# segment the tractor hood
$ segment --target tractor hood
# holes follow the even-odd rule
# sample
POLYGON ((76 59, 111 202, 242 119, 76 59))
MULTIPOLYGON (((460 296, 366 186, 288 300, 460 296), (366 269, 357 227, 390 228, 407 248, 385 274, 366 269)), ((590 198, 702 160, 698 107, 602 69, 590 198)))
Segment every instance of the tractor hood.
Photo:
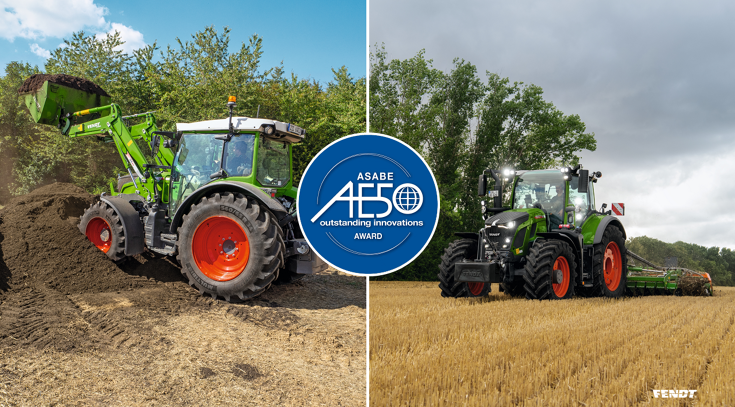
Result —
POLYGON ((529 215, 527 212, 517 212, 505 211, 507 212, 502 212, 489 218, 485 222, 485 226, 491 226, 506 225, 510 222, 515 222, 515 225, 519 225, 529 219, 529 215))

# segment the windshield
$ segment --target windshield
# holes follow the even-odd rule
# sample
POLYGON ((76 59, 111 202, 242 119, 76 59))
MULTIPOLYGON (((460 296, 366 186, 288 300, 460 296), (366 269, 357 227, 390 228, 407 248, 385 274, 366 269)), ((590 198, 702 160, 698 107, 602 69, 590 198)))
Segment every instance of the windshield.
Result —
POLYGON ((281 187, 286 185, 290 178, 290 172, 289 149, 287 144, 262 137, 259 144, 258 157, 258 166, 256 176, 257 180, 264 186, 270 186, 281 187))
POLYGON ((525 173, 519 176, 515 188, 513 198, 513 209, 536 208, 543 209, 549 214, 551 226, 562 223, 563 216, 563 212, 565 204, 565 194, 566 184, 560 171, 551 170, 549 171, 536 171, 525 173))
POLYGON ((242 134, 234 135, 227 144, 224 161, 224 167, 229 177, 240 176, 249 176, 252 174, 253 160, 253 155, 255 136, 253 133, 242 134))
POLYGON ((184 134, 181 139, 179 150, 175 159, 171 190, 173 210, 189 195, 201 186, 210 181, 210 175, 218 171, 223 145, 223 140, 216 140, 212 134, 184 134))

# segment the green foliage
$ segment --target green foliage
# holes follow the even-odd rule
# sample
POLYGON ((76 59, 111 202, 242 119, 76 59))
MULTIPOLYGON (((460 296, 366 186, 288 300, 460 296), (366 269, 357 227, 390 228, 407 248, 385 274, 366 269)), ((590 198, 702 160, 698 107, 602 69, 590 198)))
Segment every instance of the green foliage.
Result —
MULTIPOLYGON (((160 51, 155 43, 128 54, 121 51, 122 41, 118 33, 102 38, 91 36, 81 31, 52 52, 44 71, 50 74, 62 73, 89 79, 105 89, 126 114, 156 111, 159 129, 174 130, 176 123, 222 118, 227 116, 226 96, 237 96, 236 114, 255 117, 260 111, 260 116, 291 122, 308 130, 305 142, 295 147, 294 170, 298 179, 313 156, 323 147, 342 136, 366 131, 366 79, 350 77, 346 66, 333 71, 334 79, 324 86, 318 82, 283 76, 283 66, 261 69, 260 60, 263 54, 263 39, 255 35, 234 52, 230 52, 229 28, 218 33, 213 27, 207 27, 184 42, 177 38, 177 44, 160 51)), ((0 179, 11 181, 0 186, 0 202, 6 201, 10 194, 22 194, 50 182, 71 182, 93 193, 103 192, 122 166, 118 154, 113 145, 98 142, 95 138, 73 140, 61 135, 55 127, 34 124, 16 91, 31 74, 40 72, 39 68, 12 61, 6 68, 6 75, 0 79, 0 179)))
MULTIPOLYGON (((694 244, 679 241, 675 243, 668 243, 645 236, 630 239, 626 242, 626 246, 629 250, 658 265, 663 266, 667 257, 676 257, 678 266, 698 271, 709 273, 715 285, 735 285, 735 252, 726 248, 712 247, 708 248, 694 244)), ((634 261, 629 258, 629 263, 634 261)))
POLYGON ((447 73, 434 69, 431 60, 425 59, 423 50, 411 59, 387 61, 385 49, 376 47, 371 55, 370 98, 370 131, 391 135, 404 141, 421 153, 434 173, 440 192, 440 219, 435 234, 426 249, 414 262, 400 270, 380 279, 419 280, 435 280, 440 257, 448 243, 455 239, 454 232, 479 230, 482 226, 480 199, 476 194, 477 180, 483 169, 508 167, 531 170, 577 164, 581 150, 595 151, 596 143, 593 133, 585 133, 586 127, 577 115, 565 115, 550 102, 544 101, 541 87, 515 82, 488 72, 486 84, 478 77, 476 67, 468 62, 455 59, 453 68, 447 73))

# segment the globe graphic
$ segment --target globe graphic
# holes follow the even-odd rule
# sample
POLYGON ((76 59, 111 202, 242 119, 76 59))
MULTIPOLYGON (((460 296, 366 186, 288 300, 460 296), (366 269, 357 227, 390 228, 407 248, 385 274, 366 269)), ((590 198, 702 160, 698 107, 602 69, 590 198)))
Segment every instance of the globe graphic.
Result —
POLYGON ((421 206, 423 197, 420 191, 414 185, 402 185, 396 190, 395 195, 394 204, 404 213, 415 212, 421 206))

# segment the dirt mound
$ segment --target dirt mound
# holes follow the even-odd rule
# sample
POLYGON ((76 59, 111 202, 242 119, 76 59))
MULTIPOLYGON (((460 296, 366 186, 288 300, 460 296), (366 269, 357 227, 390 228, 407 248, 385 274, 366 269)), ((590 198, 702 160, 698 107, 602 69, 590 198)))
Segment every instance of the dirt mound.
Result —
MULTIPOLYGON (((71 184, 56 183, 38 189, 29 194, 15 198, 0 212, 1 219, 0 232, 1 248, 7 283, 10 289, 24 287, 49 287, 68 295, 79 293, 117 290, 134 286, 135 280, 109 260, 82 235, 76 226, 81 215, 97 199, 80 188, 71 184)), ((0 263, 0 274, 4 270, 0 263)))
MULTIPOLYGON (((353 351, 364 352, 364 320, 365 294, 364 279, 328 274, 304 277, 307 281, 279 287, 246 304, 229 304, 201 295, 186 282, 172 258, 145 251, 117 265, 90 243, 77 227, 80 217, 98 198, 71 184, 57 183, 37 189, 29 194, 12 199, 0 212, 0 354, 7 349, 77 352, 112 355, 132 349, 148 352, 153 358, 169 352, 205 320, 209 325, 200 331, 212 335, 212 329, 222 329, 212 337, 218 340, 232 334, 232 329, 260 330, 269 339, 260 341, 269 356, 273 354, 272 343, 277 332, 284 363, 291 365, 290 351, 306 349, 314 360, 347 360, 353 351), (355 344, 347 346, 346 337, 354 338, 355 344), (174 329, 158 329, 177 322, 174 329), (219 325, 210 323, 211 318, 219 318, 219 325), (171 337, 172 332, 183 336, 171 337)), ((269 378, 274 370, 258 365, 249 356, 253 343, 221 355, 237 352, 237 363, 232 370, 221 368, 200 372, 204 376, 215 373, 211 378, 239 378, 238 383, 260 383, 269 378)), ((209 348, 212 338, 202 342, 195 345, 209 348)), ((172 359, 180 360, 181 355, 177 349, 172 359)), ((135 365, 139 361, 137 356, 129 360, 135 365)), ((225 339, 228 346, 236 343, 225 339)))
POLYGON ((60 85, 80 90, 89 93, 105 96, 109 96, 109 94, 100 87, 91 81, 81 78, 63 74, 50 75, 44 74, 34 74, 24 82, 18 91, 18 94, 33 93, 42 87, 45 81, 48 81, 60 85))
POLYGON ((707 278, 695 276, 686 276, 686 275, 681 278, 679 285, 682 291, 682 294, 692 296, 702 296, 707 295, 705 290, 705 286, 708 282, 707 278))
POLYGON ((0 212, 0 341, 0 345, 29 346, 43 349, 49 347, 66 350, 139 343, 144 336, 140 331, 141 327, 110 318, 105 311, 95 311, 95 302, 89 298, 104 298, 124 292, 134 293, 135 302, 143 301, 145 306, 162 311, 174 311, 183 307, 179 304, 173 305, 168 303, 178 300, 186 308, 197 305, 188 298, 196 295, 181 278, 180 270, 168 260, 146 253, 128 259, 124 264, 118 265, 111 261, 80 232, 76 225, 86 209, 99 199, 73 184, 57 183, 42 187, 26 195, 14 198, 0 212), (156 287, 160 283, 178 285, 174 287, 156 287), (154 289, 153 293, 144 296, 141 290, 154 289))

